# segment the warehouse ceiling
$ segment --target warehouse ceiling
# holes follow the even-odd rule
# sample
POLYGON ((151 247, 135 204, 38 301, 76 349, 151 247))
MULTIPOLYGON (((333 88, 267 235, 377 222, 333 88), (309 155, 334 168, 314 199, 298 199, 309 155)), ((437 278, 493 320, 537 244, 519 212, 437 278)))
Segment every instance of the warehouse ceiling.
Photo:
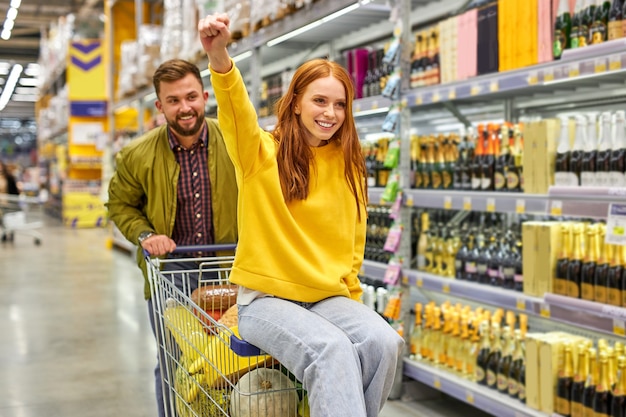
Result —
MULTIPOLYGON (((0 120, 9 118, 26 119, 34 117, 34 102, 37 96, 36 84, 37 70, 37 62, 39 55, 42 34, 49 30, 51 24, 58 21, 59 17, 82 13, 99 6, 102 10, 102 0, 3 0, 0 5, 0 87, 4 90, 9 82, 11 71, 20 76, 10 99, 0 97, 0 120)), ((4 126, 0 122, 0 134, 4 126)), ((16 125, 12 121, 11 126, 16 125)))

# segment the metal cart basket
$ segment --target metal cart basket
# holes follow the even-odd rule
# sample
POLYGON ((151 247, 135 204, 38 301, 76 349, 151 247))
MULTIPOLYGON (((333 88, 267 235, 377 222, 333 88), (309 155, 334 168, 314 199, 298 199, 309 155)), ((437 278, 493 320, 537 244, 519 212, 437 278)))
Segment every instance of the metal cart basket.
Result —
POLYGON ((234 249, 234 245, 212 245, 199 247, 178 247, 173 257, 162 259, 146 257, 153 302, 153 311, 159 352, 164 403, 169 416, 188 417, 308 417, 308 400, 300 382, 280 363, 239 337, 237 322, 236 289, 228 280, 234 256, 192 256, 224 250, 234 249))
POLYGON ((32 237, 35 245, 41 244, 42 239, 42 235, 37 231, 44 226, 43 202, 37 197, 29 197, 21 195, 0 194, 0 230, 2 237, 2 241, 13 241, 15 234, 25 234, 32 237))

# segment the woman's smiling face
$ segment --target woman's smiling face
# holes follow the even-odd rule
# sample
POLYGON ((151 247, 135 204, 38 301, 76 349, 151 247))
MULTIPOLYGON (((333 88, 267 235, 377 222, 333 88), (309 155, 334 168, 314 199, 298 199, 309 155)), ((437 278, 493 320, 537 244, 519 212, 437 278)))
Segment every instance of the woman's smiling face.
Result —
POLYGON ((332 76, 323 78, 319 78, 308 85, 300 98, 299 96, 295 109, 296 114, 299 115, 301 122, 307 131, 307 140, 310 146, 319 146, 321 141, 326 141, 332 139, 334 135, 344 122, 346 113, 346 93, 343 84, 336 78, 332 76))

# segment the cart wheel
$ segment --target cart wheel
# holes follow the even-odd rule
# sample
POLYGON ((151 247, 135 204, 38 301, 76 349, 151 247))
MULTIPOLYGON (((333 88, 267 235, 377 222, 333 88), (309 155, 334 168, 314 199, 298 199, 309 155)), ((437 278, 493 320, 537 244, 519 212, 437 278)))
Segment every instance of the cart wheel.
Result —
POLYGON ((41 240, 39 238, 35 238, 34 240, 34 244, 37 246, 41 245, 41 240))

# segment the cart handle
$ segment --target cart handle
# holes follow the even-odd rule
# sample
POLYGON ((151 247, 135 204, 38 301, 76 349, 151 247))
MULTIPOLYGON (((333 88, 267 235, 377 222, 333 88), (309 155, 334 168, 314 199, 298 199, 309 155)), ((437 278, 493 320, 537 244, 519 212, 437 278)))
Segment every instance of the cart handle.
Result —
MULTIPOLYGON (((186 246, 178 246, 170 253, 179 254, 183 253, 204 252, 208 252, 227 251, 236 249, 237 244, 233 243, 229 243, 227 244, 198 245, 186 246)), ((151 255, 147 250, 142 248, 142 250, 144 257, 150 257, 151 255)))

